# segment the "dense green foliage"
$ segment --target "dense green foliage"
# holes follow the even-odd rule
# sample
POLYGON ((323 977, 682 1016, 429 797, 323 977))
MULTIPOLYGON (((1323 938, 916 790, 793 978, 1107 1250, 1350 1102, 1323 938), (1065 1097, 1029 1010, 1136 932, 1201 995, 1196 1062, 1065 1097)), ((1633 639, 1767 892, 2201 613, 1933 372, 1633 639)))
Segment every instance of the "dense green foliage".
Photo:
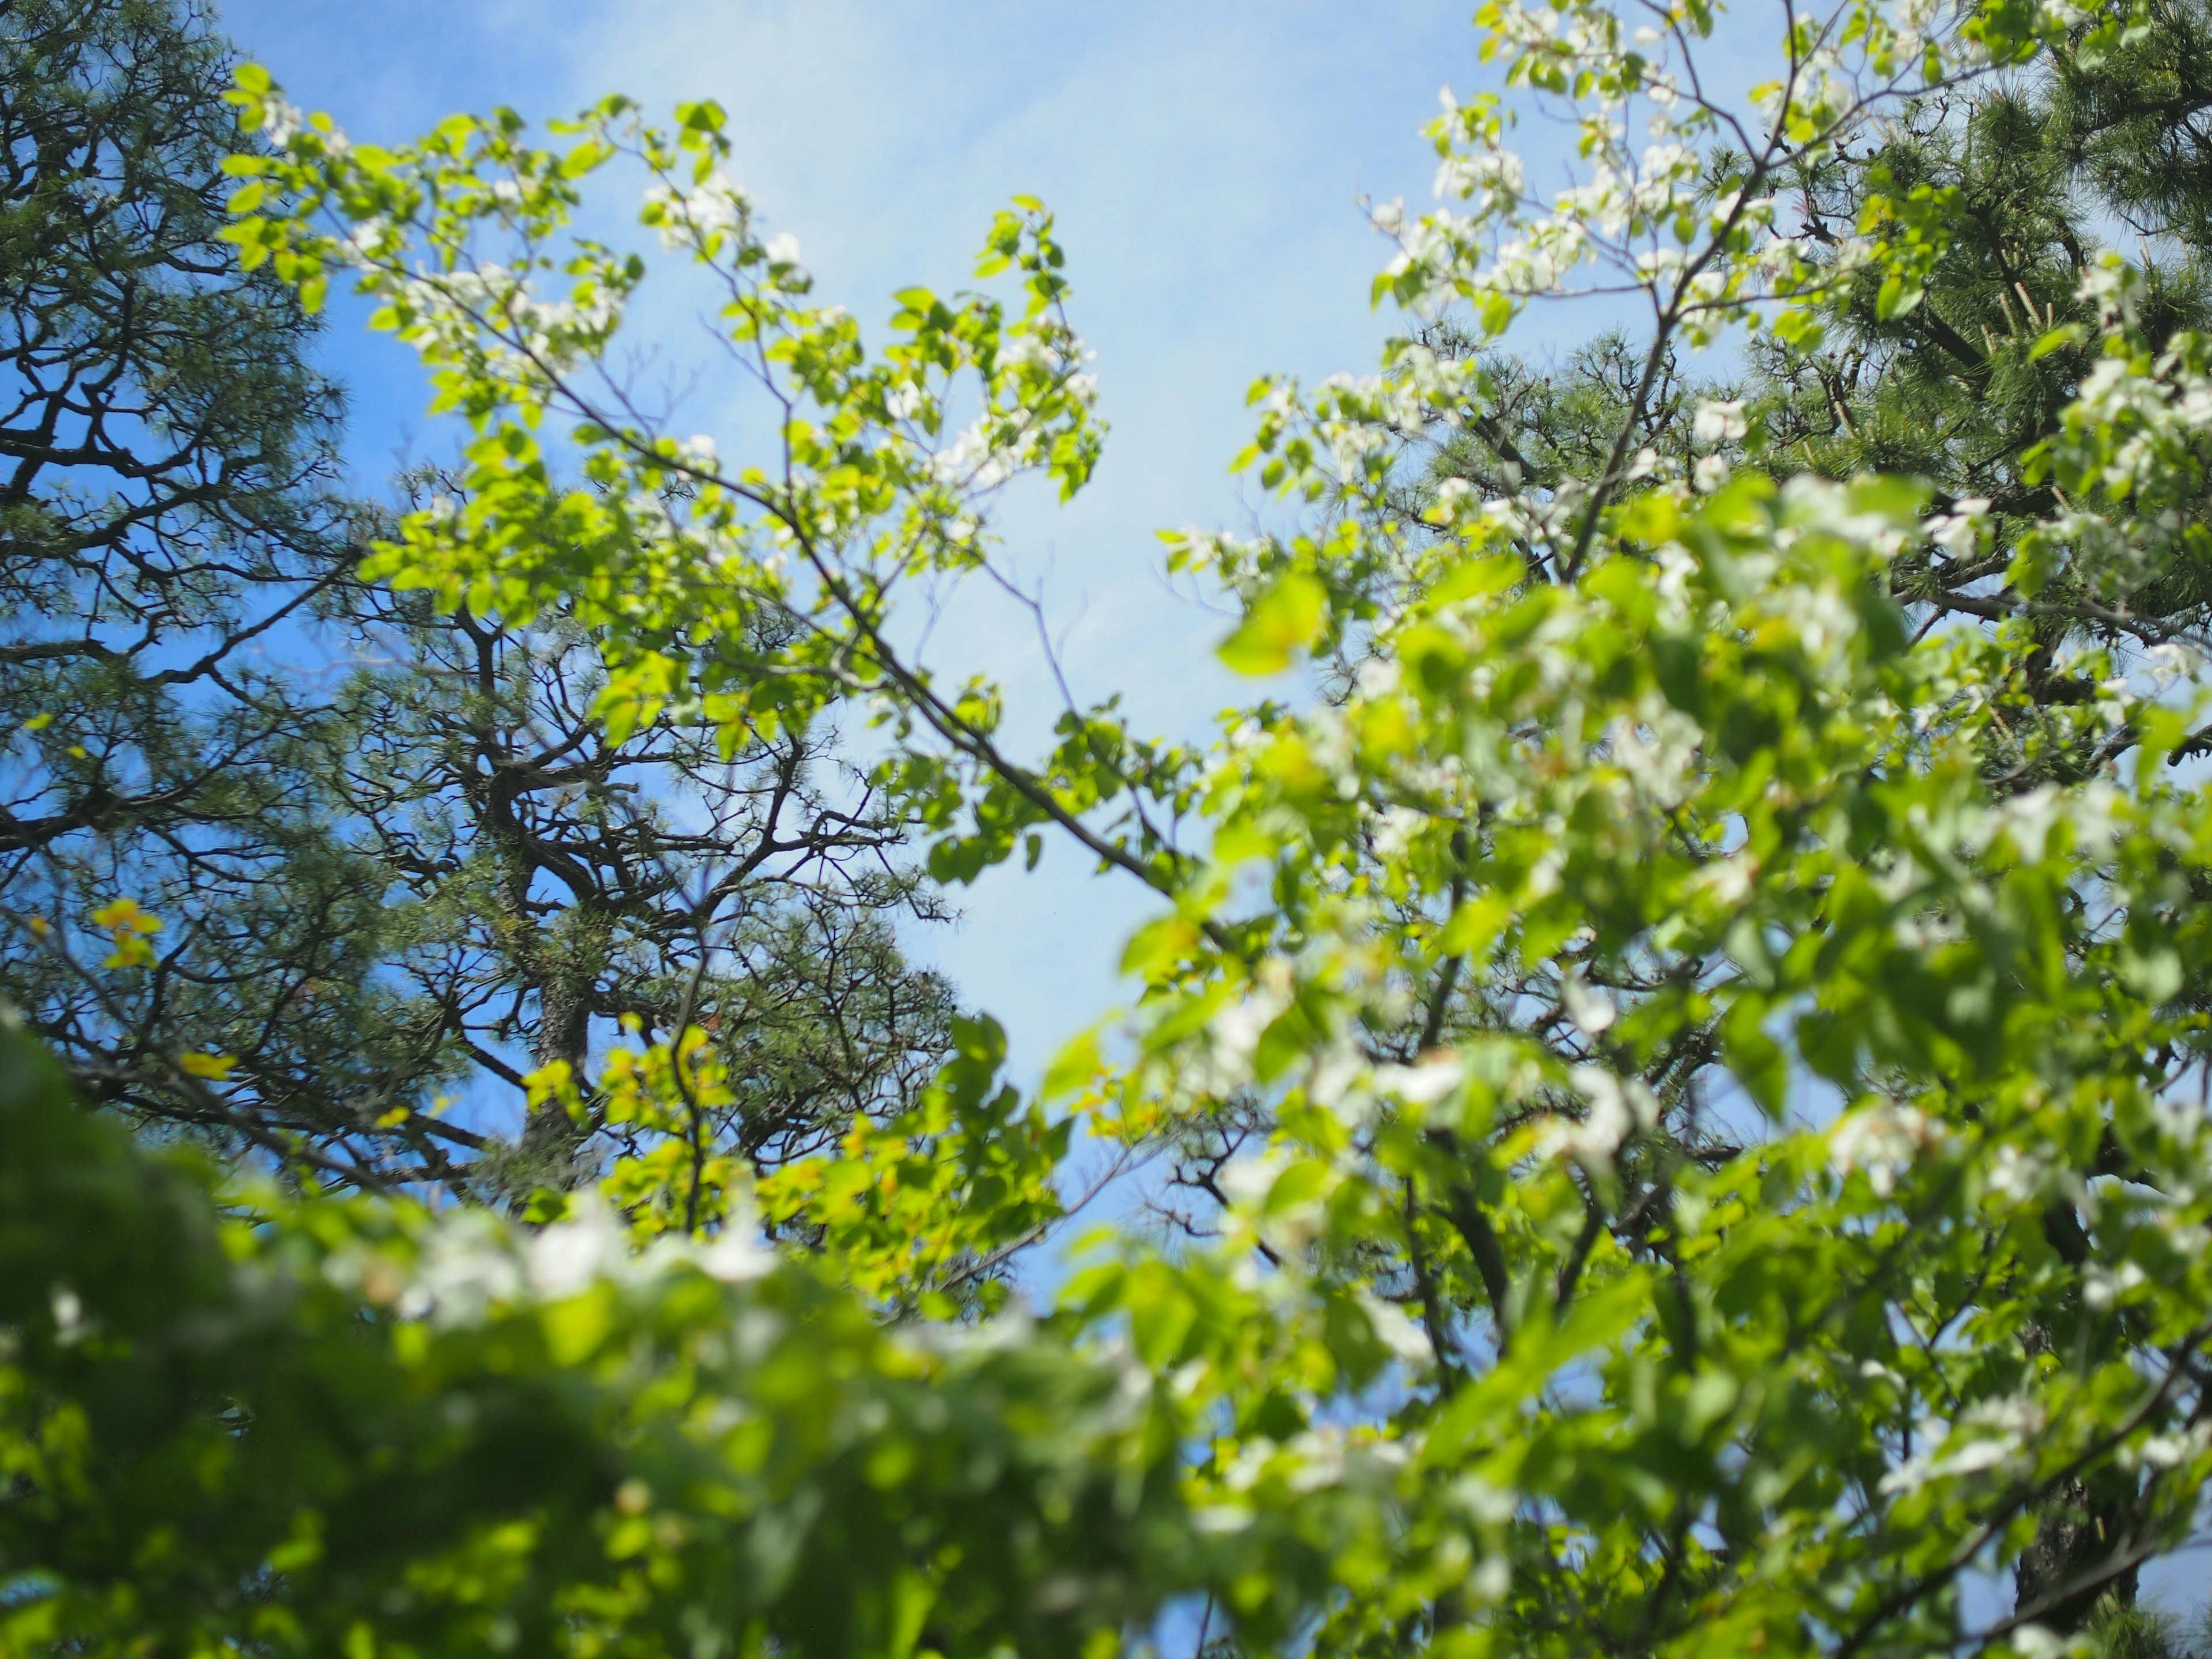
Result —
MULTIPOLYGON (((1716 10, 1494 3, 1477 20, 1508 90, 1455 103, 1436 125, 1441 209, 1377 216, 1400 246, 1376 288, 1411 315, 1375 378, 1261 386, 1249 465, 1284 504, 1276 534, 1170 537, 1170 566, 1213 580, 1240 612, 1223 659, 1274 684, 1200 746, 1148 738, 1111 702, 1064 710, 1045 756, 1012 753, 997 689, 902 653, 904 596, 991 574, 993 501, 1025 475, 1072 494, 1102 450, 1063 249, 1039 204, 998 216, 968 294, 907 289, 874 349, 729 180, 722 112, 692 104, 664 129, 615 98, 536 142, 516 113, 454 118, 406 149, 359 148, 246 67, 233 97, 261 145, 230 161, 240 264, 315 304, 349 276, 475 433, 456 477, 379 533, 367 567, 438 649, 493 629, 536 665, 586 639, 592 745, 702 734, 768 769, 851 710, 878 723, 884 823, 921 827, 933 878, 955 882, 1062 835, 1158 901, 1125 955, 1136 1005, 1068 1048, 1031 1102, 1001 1084, 1002 1033, 957 1018, 935 1080, 761 1169, 733 1135, 746 1081, 702 1003, 638 1024, 592 1072, 555 1041, 529 1084, 545 1121, 644 1126, 598 1192, 538 1194, 534 1236, 483 1213, 235 1192, 225 1231, 206 1199, 23 1085, 8 1109, 4 1565, 15 1646, 874 1654, 1110 1653, 1178 1595, 1234 1647, 1333 1656, 2051 1654, 2155 1637, 2125 1606, 2140 1565, 2190 1536, 2212 1466, 2211 800, 2197 778, 2212 342, 2197 331, 2197 9, 1880 3, 1782 16, 1774 80, 1736 101, 1705 91, 1716 10), (763 395, 775 441, 746 458, 654 428, 619 393, 617 342, 652 259, 571 230, 586 191, 629 170, 641 227, 720 296, 708 331, 763 395), (1061 1218, 1074 1132, 1172 1153, 1216 1237, 1168 1249, 1134 1233, 1100 1243, 1033 1319, 991 1274, 1061 1218), (1627 289, 1650 315, 1549 378, 1501 353, 1530 303, 1627 289), (1565 114, 1580 173, 1540 196, 1505 137, 1523 103, 1565 114), (1990 1618, 1966 1586, 2011 1572, 2013 1610, 1990 1618)), ((497 917, 497 839, 445 901, 473 924, 497 917)), ((118 980, 149 972, 142 911, 115 908, 118 980)))
MULTIPOLYGON (((1428 478, 1460 477, 1490 495, 1510 493, 1504 469, 1517 465, 1540 493, 1597 472, 1624 422, 1654 454, 1655 472, 1686 477, 1702 455, 1839 479, 1869 471, 1922 478, 1943 520, 1974 522, 1903 553, 1889 580, 1921 622, 1948 616, 2029 622, 2042 648, 2022 662, 2019 707, 2077 704, 2094 696, 2089 683, 2053 667, 2067 642, 2087 637, 2142 650, 2201 636, 2206 618, 2205 550, 2106 544, 2059 550, 2047 533, 2073 488, 2045 452, 2106 354, 2095 300, 2082 289, 2109 239, 2140 264, 2129 308, 2137 337, 2154 352, 2204 325, 2212 177, 2199 129, 2212 104, 2212 38, 2202 8, 2160 2, 2138 9, 2130 38, 2095 60, 2041 61, 2030 71, 1919 97, 1857 145, 1800 154, 1776 168, 1771 187, 1796 207, 1813 241, 1832 247, 1879 204, 1897 203, 1926 221, 1912 231, 1920 291, 1914 303, 1882 302, 1887 267, 1864 268, 1834 297, 1811 349, 1755 336, 1734 374, 1696 382, 1662 339, 1654 382, 1638 395, 1650 343, 1613 335, 1548 375, 1447 329, 1432 340, 1441 350, 1481 360, 1486 383, 1428 478), (1695 430, 1698 408, 1711 399, 1741 404, 1727 429, 1695 430)), ((2086 776, 2106 755, 2051 748, 2053 730, 2031 714, 1991 766, 2000 787, 2026 789, 2047 778, 2086 776)))
POLYGON ((55 1068, 12 1030, 0 1037, 0 1467, 9 1484, 0 1510, 0 1651, 300 1653, 718 1652, 763 1643, 811 1656, 908 1651, 923 1634, 945 1650, 1063 1650, 1186 1574, 1171 1453, 1188 1424, 1172 1400, 1041 1336, 945 1346, 902 1340, 807 1268, 743 1244, 635 1258, 605 1216, 520 1237, 480 1211, 439 1226, 411 1209, 331 1200, 216 1218, 200 1170, 147 1158, 68 1101, 55 1068), (932 1570, 958 1563, 958 1592, 929 1595, 932 1570))
MULTIPOLYGON (((2202 471, 2186 455, 2130 505, 2175 513, 2172 523, 2120 531, 2072 513, 2106 457, 2081 445, 2082 425, 2128 420, 2107 406, 2112 368, 2092 275, 2103 236, 2130 237, 2141 265, 2127 292, 2130 329, 2142 349, 2189 351, 2207 319, 2204 284, 2212 206, 2198 125, 2212 105, 2212 43, 2202 9, 2157 3, 2132 14, 2130 34, 2107 54, 2060 54, 2022 74, 1920 98, 1858 146, 1801 153, 1775 179, 1817 242, 1861 223, 1876 203, 1904 195, 1927 216, 1916 303, 1883 302, 1884 266, 1860 270, 1826 309, 1824 337, 1810 346, 1756 336, 1734 376, 1698 386, 1664 350, 1648 360, 1626 337, 1610 336, 1550 376, 1443 330, 1431 343, 1479 365, 1480 390, 1396 510, 1419 513, 1450 478, 1493 495, 1510 492, 1506 469, 1526 471, 1519 488, 1548 496, 1602 469, 1607 447, 1625 425, 1652 455, 1647 476, 1689 477, 1702 459, 1838 479, 1873 471, 1924 480, 1936 533, 1898 552, 1887 583, 1922 629, 1956 617, 2011 623, 2017 653, 1993 689, 2002 714, 1981 736, 1981 765, 1994 794, 2019 797, 2049 781, 2081 782, 2133 748, 2140 735, 2130 721, 2084 721, 2064 714, 2100 696, 2088 666, 2102 659, 2126 670, 2204 639, 2208 551, 2202 471)), ((2124 1482, 2095 1493, 2074 1486, 2021 1563, 2024 1601, 2075 1577, 2128 1522, 2124 1482)), ((2212 1006, 2212 988, 2191 981, 2181 994, 2193 1006, 2212 1006)), ((1334 665, 1340 684, 1358 675, 1357 646, 1334 665)), ((2207 745, 2192 736, 2169 759, 2180 765, 2207 745)), ((2127 1167, 2108 1147, 2097 1167, 2115 1174, 2127 1167)))

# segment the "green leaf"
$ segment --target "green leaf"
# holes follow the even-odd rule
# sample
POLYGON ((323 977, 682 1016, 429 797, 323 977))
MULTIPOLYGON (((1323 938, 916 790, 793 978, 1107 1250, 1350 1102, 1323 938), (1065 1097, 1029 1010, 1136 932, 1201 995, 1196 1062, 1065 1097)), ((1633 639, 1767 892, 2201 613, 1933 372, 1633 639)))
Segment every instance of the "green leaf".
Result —
POLYGON ((1251 605, 1243 625, 1217 648, 1220 659, 1237 672, 1260 677, 1283 672, 1318 638, 1328 619, 1328 592, 1320 582, 1310 575, 1293 571, 1281 578, 1251 605))
POLYGON ((1723 1023, 1723 1054, 1729 1068, 1769 1121, 1780 1121, 1786 1109, 1790 1070, 1788 1057, 1780 1044, 1764 1028, 1770 1012, 1765 1000, 1748 994, 1738 997, 1723 1023))
POLYGON ((1877 317, 1882 320, 1892 320, 1908 314, 1918 306, 1923 295, 1922 288, 1917 281, 1909 281, 1902 273, 1892 272, 1883 280, 1877 292, 1875 309, 1877 317))
POLYGON ((2087 331, 2079 324, 2067 322, 2041 335, 2029 349, 2028 356, 2029 362, 2038 362, 2048 356, 2085 337, 2087 331))

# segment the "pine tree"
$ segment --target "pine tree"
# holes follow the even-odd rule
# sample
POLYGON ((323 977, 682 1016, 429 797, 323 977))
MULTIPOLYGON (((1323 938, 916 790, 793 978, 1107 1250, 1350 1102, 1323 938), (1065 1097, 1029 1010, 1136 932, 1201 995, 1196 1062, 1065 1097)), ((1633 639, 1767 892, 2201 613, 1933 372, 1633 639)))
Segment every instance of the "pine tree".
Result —
MULTIPOLYGON (((6 367, 0 491, 0 726, 8 744, 0 817, 0 879, 15 928, 4 987, 94 1099, 158 1122, 349 1175, 372 1158, 363 1138, 378 1115, 412 1091, 424 1060, 387 1041, 391 999, 369 974, 383 936, 380 883, 332 830, 316 766, 326 720, 283 666, 301 620, 351 566, 351 512, 337 489, 338 393, 306 360, 313 326, 278 283, 240 273, 217 240, 231 130, 218 100, 228 56, 196 4, 27 0, 0 9, 0 119, 7 165, 0 243, 0 361, 6 367), (100 972, 101 929, 88 919, 119 898, 161 921, 150 967, 124 983, 100 972), (229 1081, 187 1070, 186 1056, 221 1053, 234 1062, 229 1081)), ((450 1140, 415 1137, 414 1159, 433 1169, 450 1140)))
POLYGON ((360 581, 355 569, 380 515, 345 492, 337 453, 343 396, 312 364, 316 325, 268 270, 246 274, 225 241, 226 156, 247 141, 223 100, 234 57, 196 0, 11 0, 0 6, 0 908, 14 931, 0 985, 94 1102, 325 1182, 439 1184, 465 1198, 520 1199, 538 1184, 569 1185, 644 1131, 526 1107, 525 1076, 558 1060, 590 1091, 590 1054, 628 1018, 656 1032, 701 1022, 728 1060, 741 1103, 712 1127, 714 1139, 770 1164, 909 1097, 944 1054, 951 991, 902 959, 892 921, 933 904, 899 860, 903 826, 847 787, 821 734, 753 744, 726 760, 710 731, 670 716, 616 744, 592 714, 599 657, 581 630, 452 617, 360 581))
MULTIPOLYGON (((905 827, 818 736, 781 734, 726 757, 713 731, 665 713, 617 744, 592 713, 606 671, 587 633, 557 618, 525 628, 432 608, 424 594, 349 588, 349 622, 362 641, 380 642, 342 690, 331 777, 348 817, 401 904, 390 926, 389 978, 406 996, 402 1022, 465 1060, 479 1084, 520 1103, 531 1070, 560 1065, 591 1098, 595 1050, 621 1026, 653 1038, 706 1030, 738 1083, 738 1103, 713 1125, 712 1138, 763 1169, 819 1149, 858 1117, 895 1111, 933 1074, 945 1053, 953 994, 944 980, 906 964, 894 935, 898 920, 945 918, 936 894, 901 861, 905 827)), ((608 1124, 598 1101, 580 1123, 547 1106, 484 1171, 504 1191, 574 1184, 611 1148, 638 1152, 636 1128, 608 1124)))

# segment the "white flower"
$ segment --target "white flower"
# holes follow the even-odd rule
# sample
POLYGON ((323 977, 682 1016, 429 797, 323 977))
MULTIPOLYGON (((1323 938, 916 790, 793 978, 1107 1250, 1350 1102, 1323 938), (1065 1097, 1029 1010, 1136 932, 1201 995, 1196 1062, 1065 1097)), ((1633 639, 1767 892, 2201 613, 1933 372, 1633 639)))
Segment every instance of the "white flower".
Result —
POLYGON ((2050 832, 2065 817, 2067 805, 2057 784, 2045 783, 2026 793, 2008 799, 1992 811, 1993 826, 2010 842, 2018 857, 2025 863, 2038 863, 2043 860, 2050 832))
POLYGON ((1456 1056, 1439 1054, 1411 1066, 1390 1065, 1376 1068, 1373 1079, 1375 1089, 1412 1105, 1430 1105, 1446 1097, 1459 1085, 1464 1068, 1456 1056))
POLYGON ((1583 981, 1579 972, 1570 972, 1561 985, 1561 1005, 1576 1027, 1587 1036, 1596 1037, 1610 1028, 1617 1018, 1617 1010, 1611 999, 1601 991, 1593 991, 1583 981))
POLYGON ((1965 1413, 1941 1441, 1884 1477, 1878 1489, 1886 1495, 1915 1491, 1934 1480, 1973 1474, 2005 1466, 2021 1456, 2029 1437, 2040 1432, 2046 1420, 2041 1407, 2030 1399, 2002 1398, 1979 1403, 1965 1413))
POLYGON ((1885 1102, 1847 1114, 1831 1128, 1828 1135, 1830 1166, 1840 1176, 1863 1170, 1878 1197, 1887 1198, 1894 1189, 1899 1176, 1911 1169, 1918 1152, 1934 1142, 1939 1132, 1925 1115, 1914 1108, 1885 1102))
POLYGON ((1287 1158, 1278 1149, 1272 1149, 1256 1157, 1239 1157, 1224 1164, 1217 1174, 1216 1183, 1230 1203, 1239 1207, 1250 1207, 1262 1203, 1287 1164, 1287 1158))
POLYGON ((1435 1357, 1427 1337, 1400 1308, 1365 1292, 1359 1293, 1359 1302, 1376 1336, 1399 1360, 1409 1365, 1426 1366, 1433 1363, 1435 1357))
POLYGON ((1723 401, 1707 401, 1700 403, 1694 415, 1693 431, 1697 441, 1707 446, 1741 440, 1748 431, 1741 399, 1723 401))
POLYGON ((749 1225, 739 1225, 734 1216, 714 1241, 698 1249, 693 1258, 699 1269, 709 1277, 727 1283, 742 1283, 764 1276, 776 1266, 777 1255, 760 1242, 749 1225))
POLYGON ((2087 1651, 2089 1639, 2085 1634, 2065 1638, 2044 1626, 2031 1623, 2021 1626, 2011 1633, 2009 1642, 2014 1652, 2023 1659, 2068 1659, 2087 1651))
POLYGON ((673 249, 688 246, 692 235, 707 243, 740 225, 750 208, 743 188, 718 170, 688 192, 680 192, 668 184, 655 184, 644 193, 650 222, 659 222, 663 246, 673 249))
POLYGON ((413 1280, 400 1295, 395 1310, 407 1318, 430 1318, 444 1327, 481 1321, 495 1304, 514 1301, 524 1289, 524 1274, 513 1250, 511 1237, 497 1218, 481 1212, 463 1212, 442 1219, 429 1237, 413 1280))
POLYGON ((1760 868, 1757 856, 1747 851, 1739 851, 1704 867, 1693 879, 1692 886, 1709 892, 1716 903, 1726 908, 1740 905, 1752 890, 1760 868))
POLYGON ((281 149, 306 127, 302 111, 284 99, 272 95, 264 100, 263 121, 270 143, 281 149))
POLYGON ((1502 1599, 1511 1585, 1511 1568, 1510 1561, 1504 1555, 1489 1555, 1483 1559, 1466 1581, 1467 1592, 1480 1604, 1493 1603, 1502 1599))
POLYGON ((2115 1270, 2100 1266, 2093 1266, 2086 1274, 2083 1292, 2084 1302, 2093 1309, 2107 1309, 2129 1292, 2147 1282, 2147 1276, 2139 1264, 2128 1261, 2115 1270))
POLYGON ((1972 497, 1957 501, 1951 514, 1935 516, 1927 521, 1930 539, 1954 558, 1968 557, 1975 549, 1978 526, 1992 505, 1987 498, 1972 497))
POLYGON ((2154 1435, 2145 1440, 2130 1461, 2124 1449, 2123 1462, 2132 1461, 2155 1468, 2171 1468, 2203 1455, 2209 1443, 2212 1443, 2212 1423, 2198 1423, 2174 1435, 2154 1435))
POLYGON ((51 1291, 50 1304, 58 1343, 64 1346, 73 1346, 82 1339, 89 1327, 85 1316, 82 1299, 73 1289, 65 1285, 56 1285, 51 1291))
POLYGON ((1586 1163, 1602 1163, 1611 1159, 1631 1133, 1648 1129, 1658 1120, 1658 1102, 1648 1085, 1639 1078, 1623 1079, 1607 1067, 1583 1064, 1571 1069, 1569 1081, 1589 1102, 1586 1115, 1579 1123, 1563 1119, 1554 1123, 1540 1140, 1539 1155, 1562 1153, 1586 1163))
POLYGON ((390 228, 388 221, 382 216, 372 216, 356 225, 343 242, 343 256, 349 264, 358 265, 367 263, 382 252, 390 228))
POLYGON ((1237 1158, 1221 1169, 1217 1181, 1239 1227, 1262 1239, 1279 1255, 1300 1255, 1319 1232, 1325 1217, 1326 1192, 1315 1191, 1293 1200, 1277 1200, 1278 1184, 1298 1160, 1282 1147, 1272 1147, 1256 1158, 1237 1158))
POLYGON ((540 1296, 555 1300, 577 1293, 597 1279, 610 1276, 629 1259, 628 1245, 610 1210, 595 1193, 586 1192, 573 1201, 569 1218, 546 1227, 528 1243, 527 1270, 532 1288, 540 1296))
POLYGON ((938 479, 947 483, 986 491, 998 488, 1014 475, 1019 458, 994 445, 984 428, 984 420, 963 429, 950 446, 933 457, 931 465, 938 479))
POLYGON ((1376 857, 1385 861, 1395 862, 1405 858, 1414 838, 1428 823, 1428 816, 1417 809, 1395 804, 1380 812, 1373 836, 1376 857))
POLYGON ((797 264, 800 257, 799 244, 795 237, 787 231, 770 237, 764 246, 764 250, 770 263, 779 264, 797 264))
MULTIPOLYGON (((1518 202, 1525 192, 1525 173, 1522 159, 1513 152, 1498 149, 1481 152, 1473 155, 1454 155, 1441 163, 1433 185, 1433 193, 1440 199, 1468 199, 1481 191, 1496 205, 1518 202)), ((1387 228, 1395 233, 1398 227, 1394 223, 1387 228)))

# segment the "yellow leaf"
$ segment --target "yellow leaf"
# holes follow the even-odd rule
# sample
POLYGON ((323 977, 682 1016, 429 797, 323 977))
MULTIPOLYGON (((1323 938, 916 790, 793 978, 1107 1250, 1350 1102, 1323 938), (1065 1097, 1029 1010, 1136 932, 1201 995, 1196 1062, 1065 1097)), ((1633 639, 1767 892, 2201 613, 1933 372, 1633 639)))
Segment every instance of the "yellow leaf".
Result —
POLYGON ((118 897, 92 913, 91 920, 95 926, 117 933, 131 932, 150 933, 160 931, 162 924, 159 918, 142 910, 135 900, 118 897))
POLYGON ((2044 334, 2034 343, 2028 354, 2030 362, 2037 362, 2051 353, 2083 338, 2087 331, 2081 324, 2068 322, 2044 334))

